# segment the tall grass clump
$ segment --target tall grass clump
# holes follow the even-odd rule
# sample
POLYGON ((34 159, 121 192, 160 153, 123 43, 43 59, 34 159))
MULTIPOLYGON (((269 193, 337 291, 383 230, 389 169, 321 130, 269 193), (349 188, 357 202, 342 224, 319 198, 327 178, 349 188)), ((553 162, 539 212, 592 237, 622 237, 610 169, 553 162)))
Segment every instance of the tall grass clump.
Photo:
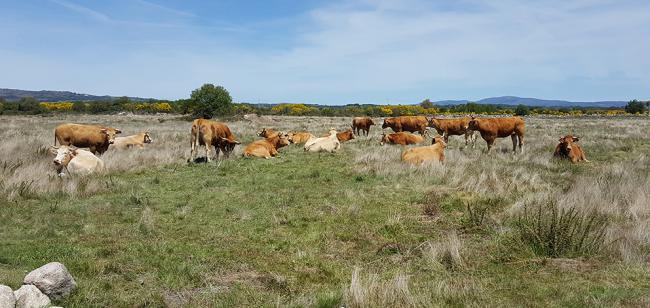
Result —
POLYGON ((580 211, 575 207, 559 208, 555 202, 547 202, 532 207, 524 206, 523 211, 516 215, 514 224, 522 241, 530 247, 536 255, 547 257, 566 257, 593 256, 598 254, 604 246, 606 234, 610 222, 608 217, 595 211, 580 211))

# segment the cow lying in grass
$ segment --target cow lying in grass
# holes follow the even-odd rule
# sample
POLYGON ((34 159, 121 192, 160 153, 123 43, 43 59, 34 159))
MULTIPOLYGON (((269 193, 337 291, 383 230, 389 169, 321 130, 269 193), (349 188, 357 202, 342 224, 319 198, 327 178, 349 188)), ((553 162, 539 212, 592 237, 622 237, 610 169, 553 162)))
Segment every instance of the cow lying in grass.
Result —
POLYGON ((579 137, 570 135, 559 138, 559 144, 555 147, 554 157, 562 159, 569 159, 573 163, 577 163, 582 161, 589 162, 586 158, 585 154, 581 147, 576 143, 579 141, 579 137))
POLYGON ((152 143, 152 140, 150 136, 149 132, 141 132, 141 133, 134 135, 122 137, 116 137, 112 146, 117 149, 122 150, 136 147, 141 149, 144 148, 144 144, 152 143))
POLYGON ((94 173, 105 171, 105 166, 103 161, 92 153, 92 152, 69 146, 62 145, 60 146, 54 146, 50 147, 50 152, 56 157, 52 160, 60 177, 65 175, 64 168, 70 175, 88 175, 94 173))
POLYGON ((428 146, 416 147, 408 149, 402 153, 401 157, 404 162, 415 165, 420 165, 426 162, 432 161, 436 161, 443 162, 445 157, 444 152, 446 145, 443 137, 439 136, 432 139, 432 145, 428 146))
POLYGON ((418 144, 424 142, 424 137, 422 136, 406 132, 400 132, 396 133, 387 134, 383 133, 382 138, 379 145, 390 144, 396 144, 403 145, 418 144))
POLYGON ((243 157, 258 157, 267 159, 275 156, 279 153, 278 149, 287 145, 291 144, 291 138, 287 133, 277 132, 264 139, 255 141, 246 146, 243 153, 243 157))
POLYGON ((341 145, 337 137, 337 132, 334 128, 329 131, 329 136, 326 137, 314 138, 311 139, 306 142, 304 147, 304 151, 315 152, 328 152, 333 153, 339 150, 341 145))

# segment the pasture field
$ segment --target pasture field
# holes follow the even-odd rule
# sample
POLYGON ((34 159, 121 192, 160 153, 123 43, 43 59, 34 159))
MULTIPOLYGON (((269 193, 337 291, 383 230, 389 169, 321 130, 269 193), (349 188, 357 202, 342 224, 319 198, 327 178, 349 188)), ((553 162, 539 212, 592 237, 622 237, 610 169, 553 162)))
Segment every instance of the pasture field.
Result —
MULTIPOLYGON (((178 307, 267 306, 292 307, 567 306, 649 306, 650 302, 650 119, 638 117, 606 118, 526 118, 525 153, 512 155, 510 138, 499 139, 492 154, 482 154, 485 144, 479 135, 476 148, 462 149, 462 136, 451 136, 444 163, 413 167, 400 163, 401 146, 380 146, 381 124, 371 128, 371 136, 344 143, 339 154, 304 153, 301 146, 292 145, 280 150, 280 157, 268 160, 241 158, 242 146, 237 147, 232 158, 208 164, 188 164, 190 122, 174 116, 80 116, 62 115, 50 117, 0 117, 0 283, 18 288, 27 272, 50 261, 63 262, 78 282, 78 290, 58 304, 67 307, 178 307), (110 150, 103 155, 109 173, 85 178, 57 178, 47 148, 53 144, 53 127, 64 122, 101 123, 122 129, 124 136, 150 130, 154 143, 142 150, 119 152, 110 150), (575 165, 551 157, 558 138, 569 133, 576 134, 591 163, 575 165)), ((349 129, 351 118, 285 117, 263 117, 251 120, 226 121, 234 133, 244 144, 256 139, 255 132, 263 127, 308 131, 320 136, 330 128, 349 129)))

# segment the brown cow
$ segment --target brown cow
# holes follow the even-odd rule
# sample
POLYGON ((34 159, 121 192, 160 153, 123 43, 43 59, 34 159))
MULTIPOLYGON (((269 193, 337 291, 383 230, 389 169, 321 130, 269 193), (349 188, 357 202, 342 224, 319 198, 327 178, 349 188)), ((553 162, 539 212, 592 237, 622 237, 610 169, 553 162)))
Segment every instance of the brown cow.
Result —
POLYGON ((268 128, 264 128, 256 134, 260 137, 266 138, 278 133, 279 132, 273 129, 268 128))
POLYGON ((365 136, 368 136, 371 125, 376 125, 370 117, 354 117, 352 121, 352 128, 354 131, 355 135, 360 135, 360 131, 364 132, 365 136))
POLYGON ((421 143, 425 140, 424 137, 406 132, 397 132, 399 133, 382 134, 382 138, 379 145, 384 145, 385 143, 402 145, 417 144, 421 143))
POLYGON ((292 132, 288 133, 292 141, 292 143, 296 144, 300 144, 305 143, 310 139, 316 137, 311 134, 312 133, 306 132, 292 132))
POLYGON ((211 146, 215 148, 215 159, 218 159, 219 155, 219 151, 223 152, 226 157, 227 158, 234 149, 235 145, 240 144, 230 130, 226 124, 214 121, 203 119, 197 119, 193 121, 191 131, 191 148, 190 161, 193 161, 196 155, 197 147, 202 145, 205 146, 206 156, 208 162, 211 160, 210 153, 211 146))
POLYGON ((278 149, 292 143, 290 136, 288 134, 280 132, 272 135, 264 139, 255 141, 246 146, 243 153, 243 157, 262 157, 267 159, 273 157, 275 157, 278 153, 278 149))
POLYGON ((559 139, 559 144, 555 147, 554 157, 562 159, 570 159, 572 163, 577 163, 582 161, 589 162, 586 158, 584 152, 580 146, 575 142, 579 142, 579 137, 575 137, 571 135, 568 135, 559 139))
POLYGON ((436 161, 443 162, 445 157, 444 152, 446 145, 443 137, 439 136, 432 139, 432 145, 428 146, 416 147, 408 149, 401 154, 402 161, 415 165, 419 165, 429 161, 436 161))
POLYGON ((55 128, 55 136, 54 145, 56 146, 57 141, 62 145, 79 147, 82 148, 87 148, 94 154, 102 154, 108 149, 109 145, 113 143, 116 135, 121 133, 121 130, 114 128, 95 125, 88 125, 67 123, 69 124, 61 124, 55 128))
POLYGON ((518 141, 520 151, 523 152, 525 127, 525 123, 523 119, 519 117, 495 118, 480 118, 472 117, 471 121, 468 124, 468 128, 471 130, 479 131, 482 137, 487 142, 487 152, 489 153, 493 145, 496 138, 504 138, 510 136, 513 144, 513 153, 517 152, 516 151, 518 141))
POLYGON ((355 139, 354 133, 353 133, 352 129, 348 129, 348 130, 341 132, 337 133, 337 139, 341 142, 345 142, 350 140, 355 139))
POLYGON ((473 130, 468 129, 469 123, 471 119, 470 117, 463 117, 465 118, 449 119, 441 119, 431 118, 429 122, 429 126, 434 128, 438 133, 444 137, 446 143, 448 143, 448 139, 449 135, 465 135, 465 148, 471 140, 473 149, 475 146, 476 140, 476 136, 473 130))
POLYGON ((425 135, 427 132, 428 119, 424 116, 398 116, 400 117, 385 118, 382 127, 382 129, 389 127, 395 132, 400 132, 404 131, 413 132, 418 132, 422 135, 425 135))

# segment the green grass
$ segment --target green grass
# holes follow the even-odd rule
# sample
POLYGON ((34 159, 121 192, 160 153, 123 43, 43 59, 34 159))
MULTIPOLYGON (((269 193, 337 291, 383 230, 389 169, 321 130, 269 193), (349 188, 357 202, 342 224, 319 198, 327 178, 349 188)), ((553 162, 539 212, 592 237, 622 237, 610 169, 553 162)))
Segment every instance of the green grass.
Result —
MULTIPOLYGON (((266 160, 237 158, 209 164, 166 164, 131 172, 116 172, 101 177, 101 193, 74 197, 61 193, 33 194, 26 188, 19 198, 0 200, 0 282, 16 289, 27 272, 48 262, 57 261, 64 263, 77 280, 78 288, 70 297, 57 303, 66 307, 110 306, 115 307, 181 305, 198 306, 302 306, 332 307, 351 306, 347 293, 353 271, 359 267, 364 278, 375 273, 381 285, 389 289, 396 275, 407 275, 411 295, 417 303, 427 306, 570 306, 575 307, 647 305, 650 288, 650 272, 645 264, 622 263, 604 256, 575 260, 578 268, 566 268, 535 255, 531 249, 519 241, 502 221, 509 217, 503 212, 518 199, 543 189, 532 187, 519 187, 507 195, 495 196, 456 189, 442 176, 410 172, 395 176, 359 171, 354 163, 356 152, 345 149, 354 145, 346 144, 342 152, 334 155, 307 154, 295 146, 282 149, 280 158, 266 160), (463 267, 446 268, 430 261, 423 244, 443 242, 451 230, 462 240, 463 267)), ((594 146, 590 149, 592 164, 576 166, 560 162, 545 167, 533 161, 520 161, 515 164, 533 170, 549 169, 539 177, 560 192, 566 191, 579 177, 598 173, 599 163, 632 156, 647 150, 647 140, 624 141, 614 153, 594 146)), ((480 160, 510 160, 508 155, 490 157, 480 156, 480 160)), ((371 146, 360 139, 357 145, 366 150, 371 146)))

